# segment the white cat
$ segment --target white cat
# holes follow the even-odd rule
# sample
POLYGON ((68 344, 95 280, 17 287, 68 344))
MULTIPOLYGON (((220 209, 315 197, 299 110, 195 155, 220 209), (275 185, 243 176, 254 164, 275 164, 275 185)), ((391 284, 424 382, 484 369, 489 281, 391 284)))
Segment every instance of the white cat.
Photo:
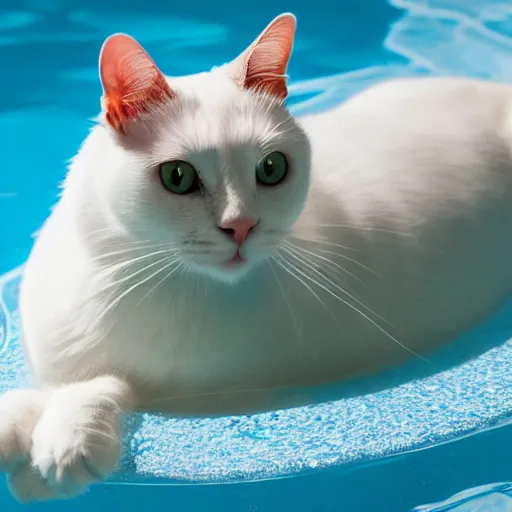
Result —
POLYGON ((104 90, 103 113, 72 164, 59 201, 39 235, 25 269, 20 302, 24 343, 38 389, 13 391, 0 399, 0 466, 9 473, 10 488, 20 501, 74 496, 114 470, 119 458, 119 418, 124 411, 142 409, 178 414, 220 414, 258 411, 303 403, 292 390, 345 379, 395 364, 414 353, 423 355, 483 319, 508 297, 512 290, 512 90, 511 86, 459 79, 400 80, 373 87, 332 111, 295 121, 285 108, 286 72, 295 34, 295 18, 288 14, 277 17, 245 52, 230 64, 193 76, 166 79, 145 51, 130 36, 114 35, 103 44, 99 69, 104 90))

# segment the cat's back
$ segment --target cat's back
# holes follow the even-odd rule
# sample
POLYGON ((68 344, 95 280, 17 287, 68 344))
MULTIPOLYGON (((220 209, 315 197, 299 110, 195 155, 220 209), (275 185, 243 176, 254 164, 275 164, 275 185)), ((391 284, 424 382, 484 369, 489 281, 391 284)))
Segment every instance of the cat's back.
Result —
POLYGON ((394 80, 374 86, 354 96, 336 109, 302 119, 302 124, 311 141, 313 182, 318 188, 335 192, 337 199, 349 209, 363 210, 370 215, 382 215, 382 211, 370 211, 377 202, 393 213, 404 202, 418 219, 436 205, 445 204, 452 208, 459 208, 462 202, 469 209, 484 196, 483 191, 497 192, 507 189, 512 197, 512 86, 480 80, 428 77, 430 78, 394 80))
MULTIPOLYGON (((511 120, 512 86, 466 79, 426 78, 392 81, 369 88, 332 111, 303 119, 303 125, 311 140, 312 152, 312 185, 302 223, 313 226, 315 240, 328 240, 329 250, 338 247, 355 251, 349 254, 374 272, 375 279, 364 274, 365 285, 354 294, 397 329, 395 336, 417 350, 454 337, 496 310, 512 293, 512 244, 508 235, 512 225, 512 141, 511 120)), ((362 323, 354 327, 353 338, 367 344, 371 336, 360 338, 362 323)), ((375 342, 373 355, 385 345, 375 342)))
POLYGON ((421 145, 426 146, 434 144, 480 141, 487 136, 487 141, 494 136, 506 136, 512 133, 511 109, 512 103, 512 85, 462 78, 426 77, 392 80, 374 85, 353 96, 337 108, 315 115, 302 118, 301 122, 312 142, 313 150, 332 151, 345 149, 344 140, 349 147, 362 142, 371 143, 375 149, 384 148, 410 149, 421 145))

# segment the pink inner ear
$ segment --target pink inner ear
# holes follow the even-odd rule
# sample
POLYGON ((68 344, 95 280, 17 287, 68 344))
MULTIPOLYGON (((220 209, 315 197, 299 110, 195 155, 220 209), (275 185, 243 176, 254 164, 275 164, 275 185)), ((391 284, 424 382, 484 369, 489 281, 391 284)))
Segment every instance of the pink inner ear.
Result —
POLYGON ((242 87, 248 89, 254 89, 274 96, 280 99, 285 99, 288 93, 286 83, 286 73, 289 60, 292 52, 296 26, 296 21, 294 16, 290 14, 285 14, 274 19, 248 49, 237 58, 231 65, 232 78, 242 87))
POLYGON ((107 120, 112 127, 122 133, 126 133, 126 126, 129 122, 137 119, 143 113, 150 112, 153 108, 174 96, 173 92, 155 63, 139 43, 129 36, 122 34, 117 34, 108 38, 103 45, 100 56, 100 75, 104 93, 102 101, 107 120))

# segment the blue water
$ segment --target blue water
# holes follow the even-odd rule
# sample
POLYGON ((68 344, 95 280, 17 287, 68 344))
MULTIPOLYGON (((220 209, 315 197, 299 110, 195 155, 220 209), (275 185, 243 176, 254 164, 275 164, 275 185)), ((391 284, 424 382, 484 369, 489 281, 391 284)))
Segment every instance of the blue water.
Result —
MULTIPOLYGON (((177 75, 200 71, 231 59, 278 13, 289 10, 298 15, 298 36, 290 69, 291 81, 290 104, 297 115, 329 108, 365 86, 385 78, 415 74, 458 74, 512 81, 512 3, 508 0, 321 0, 261 0, 250 5, 224 1, 172 2, 157 0, 0 0, 0 61, 2 72, 0 83, 0 218, 7 220, 0 223, 0 275, 21 265, 29 253, 32 233, 37 230, 57 198, 58 184, 64 177, 66 162, 72 156, 89 128, 88 120, 98 112, 100 91, 97 75, 97 55, 103 39, 112 32, 125 31, 139 39, 166 74, 177 75)), ((512 449, 512 427, 504 427, 437 447, 377 462, 317 471, 293 478, 231 485, 186 486, 98 485, 86 496, 75 501, 20 507, 11 500, 4 485, 0 481, 0 510, 10 512, 24 509, 40 511, 140 510, 235 511, 322 511, 402 512, 431 503, 418 510, 467 512, 471 511, 494 512, 512 511, 511 469, 512 449)))

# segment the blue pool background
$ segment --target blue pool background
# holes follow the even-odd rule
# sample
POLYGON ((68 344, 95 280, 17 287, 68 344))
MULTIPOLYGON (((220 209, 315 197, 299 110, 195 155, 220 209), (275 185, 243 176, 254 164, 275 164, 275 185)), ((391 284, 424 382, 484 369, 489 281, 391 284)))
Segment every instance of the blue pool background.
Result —
MULTIPOLYGON (((104 38, 112 32, 125 31, 139 39, 167 74, 176 75, 200 71, 231 59, 278 13, 289 10, 298 15, 298 35, 291 67, 291 106, 297 115, 329 108, 369 84, 389 77, 428 74, 458 74, 512 81, 512 3, 508 0, 392 0, 393 5, 382 0, 303 1, 260 1, 248 6, 225 1, 165 2, 161 0, 130 1, 112 0, 0 0, 0 63, 3 71, 0 83, 0 218, 0 275, 22 264, 29 252, 32 233, 37 230, 57 198, 58 184, 64 176, 66 160, 73 155, 91 124, 87 121, 98 112, 100 91, 96 69, 98 52, 104 38)), ((72 502, 29 506, 28 510, 75 511, 120 509, 131 510, 155 510, 159 508, 196 511, 356 511, 405 512, 425 503, 438 502, 466 489, 493 484, 490 488, 472 491, 487 495, 484 512, 512 511, 512 490, 498 483, 511 481, 512 427, 505 427, 441 446, 368 465, 323 470, 295 478, 243 484, 196 486, 152 486, 104 485, 95 487, 88 496, 72 502)), ((0 511, 22 510, 9 497, 5 486, 0 482, 0 511)), ((463 511, 476 510, 477 498, 473 498, 463 511)), ((435 510, 458 510, 444 505, 435 510)))

